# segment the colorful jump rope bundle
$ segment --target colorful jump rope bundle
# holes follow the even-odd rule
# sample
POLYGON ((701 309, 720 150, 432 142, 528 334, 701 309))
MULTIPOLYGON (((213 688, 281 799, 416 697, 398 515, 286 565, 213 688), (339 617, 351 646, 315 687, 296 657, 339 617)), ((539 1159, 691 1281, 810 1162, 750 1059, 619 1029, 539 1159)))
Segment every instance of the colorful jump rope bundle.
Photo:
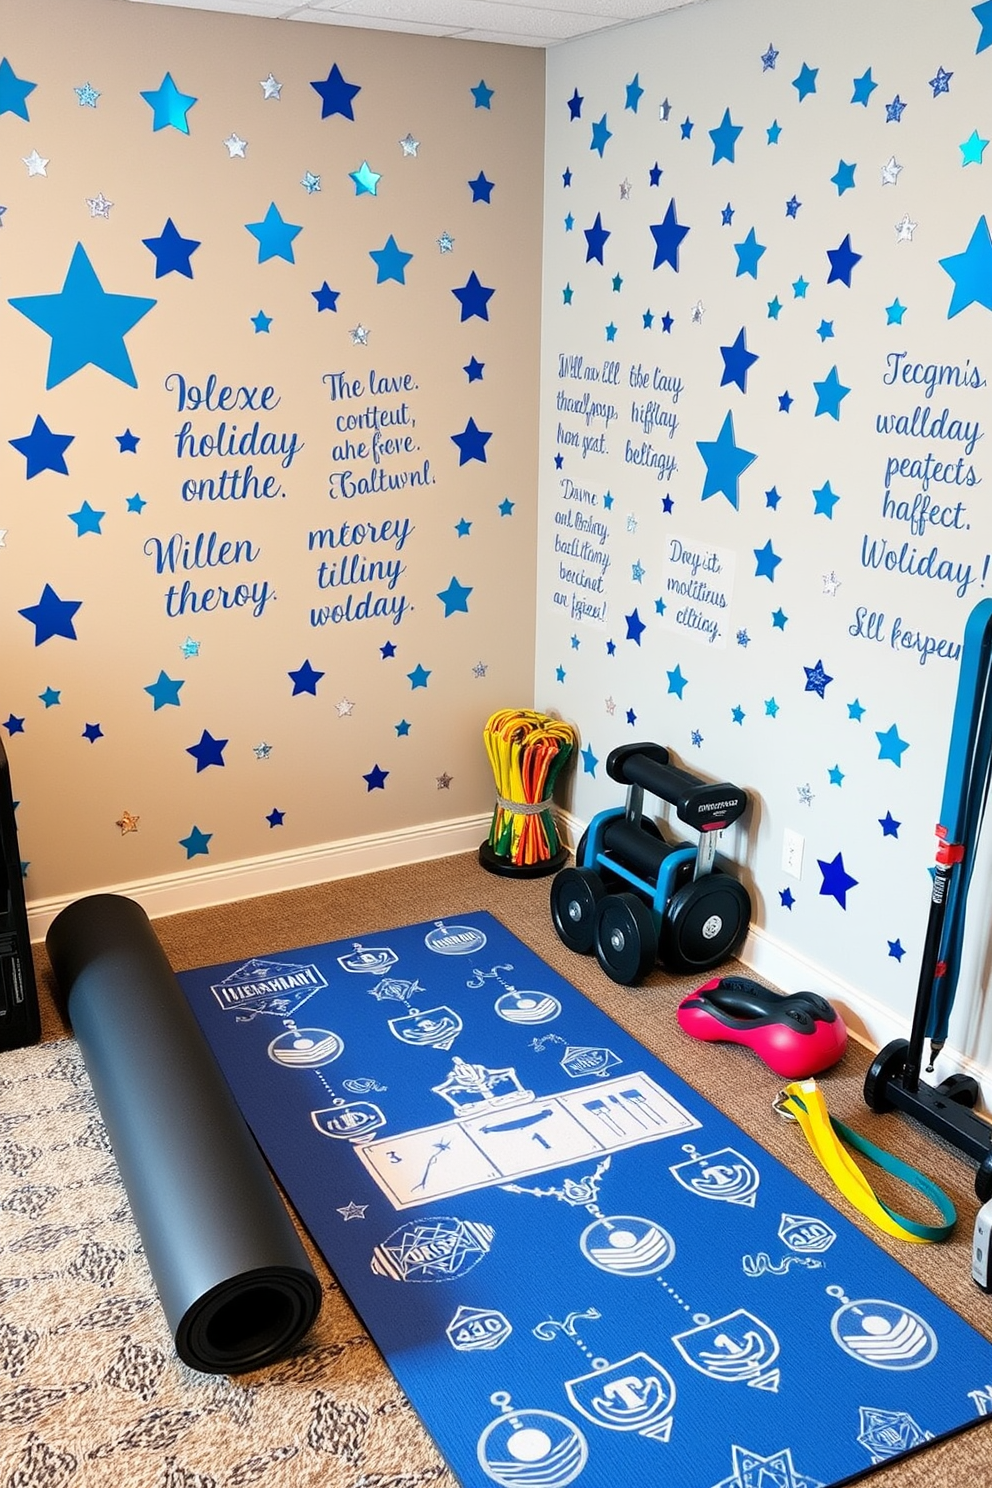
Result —
POLYGON ((561 848, 550 806, 555 783, 574 748, 575 734, 568 724, 533 711, 505 709, 494 713, 487 722, 484 738, 496 785, 497 801, 487 841, 497 858, 522 869, 553 859, 561 848))

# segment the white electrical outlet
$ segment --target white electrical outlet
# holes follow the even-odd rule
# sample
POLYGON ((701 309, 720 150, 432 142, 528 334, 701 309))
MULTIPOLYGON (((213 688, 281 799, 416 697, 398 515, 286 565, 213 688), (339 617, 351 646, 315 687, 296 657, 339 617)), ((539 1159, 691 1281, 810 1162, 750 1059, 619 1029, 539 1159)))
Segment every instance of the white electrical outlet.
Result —
POLYGON ((802 877, 802 871, 805 841, 802 835, 790 829, 786 829, 783 834, 782 861, 782 871, 798 880, 802 877))

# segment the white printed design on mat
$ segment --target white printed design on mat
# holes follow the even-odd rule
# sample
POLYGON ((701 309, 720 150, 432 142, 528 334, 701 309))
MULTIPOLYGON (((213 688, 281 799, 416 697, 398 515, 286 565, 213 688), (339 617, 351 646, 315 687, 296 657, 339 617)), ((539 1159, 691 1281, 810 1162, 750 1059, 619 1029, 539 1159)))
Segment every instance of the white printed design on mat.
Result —
POLYGON ((870 1455, 873 1464, 879 1464, 917 1448, 927 1441, 933 1440, 933 1433, 923 1430, 907 1412, 867 1407, 860 1407, 860 1429, 857 1439, 870 1455))
POLYGON ((315 1069, 332 1062, 344 1051, 344 1041, 333 1031, 310 1028, 298 1028, 294 1026, 274 1039, 268 1046, 268 1055, 276 1063, 289 1069, 315 1069))
POLYGON ((337 957, 338 963, 344 971, 353 974, 367 974, 381 977, 398 961, 398 957, 389 947, 365 947, 357 940, 353 945, 353 952, 337 957))
POLYGON ((326 987, 328 982, 315 964, 305 965, 253 958, 210 988, 221 1009, 238 1012, 239 1020, 249 1020, 260 1013, 282 1016, 293 1013, 318 991, 326 987))
POLYGON ((900 1304, 878 1299, 848 1300, 840 1287, 832 1286, 826 1289, 828 1294, 841 1300, 843 1304, 831 1319, 831 1331, 836 1342, 849 1356, 871 1367, 894 1371, 903 1371, 923 1367, 935 1357, 938 1349, 937 1337, 930 1325, 918 1314, 900 1304))
POLYGON ((496 1013, 507 1022, 518 1025, 534 1025, 553 1021, 561 1014, 561 1003, 551 995, 535 991, 518 991, 512 988, 497 998, 494 1007, 496 1013))
POLYGON ((610 1365, 605 1359, 594 1359, 592 1372, 565 1382, 565 1389, 572 1406, 594 1424, 609 1430, 628 1432, 635 1431, 644 1436, 666 1442, 670 1439, 676 1394, 675 1383, 667 1371, 649 1355, 639 1351, 610 1365))
MULTIPOLYGON (((527 1091, 505 1103, 511 1108, 504 1113, 487 1106, 473 1110, 459 1109, 455 1117, 447 1121, 379 1138, 355 1149, 359 1158, 396 1209, 515 1180, 698 1128, 701 1123, 645 1074, 636 1072, 596 1086, 566 1090, 535 1099, 527 1091)), ((487 1071, 507 1079, 513 1071, 487 1071)))
POLYGON ((761 1174, 752 1162, 734 1149, 728 1147, 709 1154, 700 1154, 693 1145, 685 1145, 682 1150, 691 1155, 687 1160, 670 1168, 670 1172, 683 1187, 701 1198, 754 1207, 761 1174))
POLYGON ((817 1270, 825 1264, 818 1257, 834 1243, 837 1234, 823 1221, 813 1217, 783 1214, 778 1231, 779 1238, 787 1245, 792 1253, 774 1264, 766 1252, 742 1256, 742 1268, 747 1276, 758 1277, 767 1274, 785 1276, 794 1265, 817 1270))
POLYGON ((318 1130, 326 1136, 358 1143, 368 1140, 372 1133, 385 1125, 386 1117, 380 1108, 373 1103, 361 1100, 346 1102, 338 1099, 333 1106, 311 1111, 311 1120, 318 1130))
POLYGON ((377 1275, 404 1282, 440 1282, 453 1280, 470 1270, 489 1253, 495 1232, 489 1225, 446 1216, 434 1216, 410 1222, 394 1232, 373 1250, 371 1269, 377 1275))
POLYGON ((713 1380, 730 1383, 743 1383, 749 1386, 778 1392, 780 1370, 770 1368, 779 1355, 780 1345, 776 1335, 766 1324, 745 1309, 738 1310, 712 1321, 704 1316, 697 1317, 698 1327, 673 1337, 673 1342, 688 1364, 713 1380))
POLYGON ((511 1334, 512 1326, 504 1314, 497 1309, 487 1309, 461 1305, 446 1328, 446 1336, 455 1349, 462 1352, 490 1351, 499 1347, 511 1334))
POLYGON ((596 1267, 613 1275, 625 1277, 641 1277, 654 1274, 668 1266, 675 1257, 675 1244, 670 1234, 655 1222, 640 1216, 599 1216, 583 1233, 579 1242, 582 1253, 596 1267))
POLYGON ((409 1013, 389 1020, 389 1028, 394 1037, 411 1047, 431 1047, 449 1050, 455 1039, 462 1030, 463 1024, 459 1015, 450 1008, 444 1005, 424 1010, 411 1009, 409 1013))
POLYGON ((449 926, 439 919, 425 937, 425 946, 433 952, 443 955, 462 955, 471 954, 483 948, 487 942, 487 937, 484 932, 472 926, 461 924, 449 926))
POLYGON ((730 1476, 715 1484, 714 1488, 773 1488, 825 1488, 822 1482, 798 1471, 793 1462, 791 1449, 787 1448, 766 1456, 734 1444, 732 1448, 733 1471, 730 1476))
POLYGON ((588 1458, 588 1446, 582 1433, 572 1422, 554 1412, 532 1409, 514 1410, 509 1393, 500 1390, 489 1398, 502 1412, 480 1435, 477 1450, 478 1461, 488 1476, 503 1488, 562 1488, 581 1474, 588 1458))

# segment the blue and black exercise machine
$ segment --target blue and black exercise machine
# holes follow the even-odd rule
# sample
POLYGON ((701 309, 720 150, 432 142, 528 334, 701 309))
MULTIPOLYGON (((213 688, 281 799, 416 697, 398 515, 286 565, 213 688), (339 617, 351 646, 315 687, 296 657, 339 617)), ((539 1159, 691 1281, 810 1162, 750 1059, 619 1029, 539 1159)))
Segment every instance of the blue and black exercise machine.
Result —
POLYGON ((574 866, 558 872, 551 886, 551 915, 557 935, 569 949, 584 954, 594 950, 601 968, 616 982, 630 986, 642 980, 658 959, 670 972, 695 973, 709 970, 726 960, 742 944, 750 922, 751 902, 745 886, 715 862, 721 832, 741 818, 748 805, 747 792, 727 782, 712 784, 671 763, 668 749, 654 742, 619 746, 608 755, 606 769, 610 778, 627 787, 626 805, 596 814, 577 846, 574 866), (667 841, 654 821, 643 814, 645 791, 672 805, 676 818, 699 834, 697 845, 667 841))

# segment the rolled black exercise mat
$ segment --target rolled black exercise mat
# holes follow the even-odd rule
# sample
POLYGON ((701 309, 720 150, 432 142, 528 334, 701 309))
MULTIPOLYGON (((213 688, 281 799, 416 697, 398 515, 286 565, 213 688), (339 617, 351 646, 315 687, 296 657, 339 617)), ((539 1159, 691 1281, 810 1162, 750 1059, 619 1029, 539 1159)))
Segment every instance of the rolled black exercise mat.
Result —
POLYGON ((133 899, 99 893, 73 902, 55 918, 45 938, 49 959, 102 1114, 178 1355, 189 1366, 208 1373, 238 1373, 259 1368, 287 1354, 311 1327, 320 1307, 321 1287, 281 1197, 143 909, 133 899))

